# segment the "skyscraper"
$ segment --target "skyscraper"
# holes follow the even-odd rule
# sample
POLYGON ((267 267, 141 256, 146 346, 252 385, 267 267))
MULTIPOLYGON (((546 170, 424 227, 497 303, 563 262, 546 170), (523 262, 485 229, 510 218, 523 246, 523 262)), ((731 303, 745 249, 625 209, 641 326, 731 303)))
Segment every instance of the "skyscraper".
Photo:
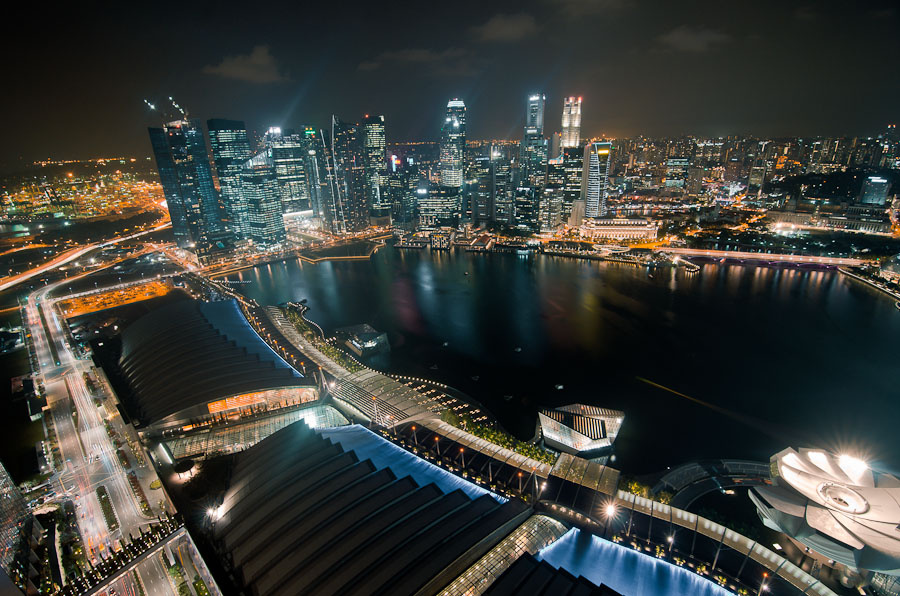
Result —
POLYGON ((520 152, 521 184, 533 187, 539 200, 540 190, 544 185, 548 155, 548 142, 543 133, 545 96, 540 93, 528 95, 526 106, 526 118, 520 152))
POLYGON ((382 197, 381 187, 386 177, 386 144, 384 115, 372 116, 366 114, 360 125, 362 134, 365 186, 366 197, 369 208, 377 215, 384 215, 389 212, 390 204, 386 197, 382 197))
POLYGON ((310 194, 307 177, 306 166, 306 152, 301 135, 295 133, 291 130, 283 131, 279 128, 273 127, 265 134, 265 144, 271 155, 278 183, 282 209, 282 213, 296 213, 309 210, 310 206, 310 194))
POLYGON ((466 108, 464 102, 455 97, 448 102, 445 120, 441 127, 440 158, 441 185, 449 187, 462 188, 464 179, 463 167, 466 147, 466 108))
POLYGON ((560 218, 562 222, 567 222, 572 213, 573 205, 576 201, 583 200, 584 196, 583 175, 586 147, 580 146, 564 148, 562 158, 565 178, 563 186, 563 193, 560 218))
POLYGON ((310 207, 314 218, 320 218, 325 228, 331 230, 331 221, 330 216, 333 203, 330 180, 330 161, 324 136, 321 132, 310 126, 305 126, 303 129, 301 143, 304 150, 304 159, 307 183, 310 200, 310 207))
POLYGON ((258 245, 269 247, 279 244, 285 240, 285 229, 282 215, 281 196, 274 163, 270 154, 271 150, 267 149, 249 159, 243 164, 241 176, 241 190, 247 205, 247 239, 258 245))
POLYGON ((152 127, 148 129, 171 219, 176 243, 181 248, 192 248, 198 244, 203 243, 223 230, 223 219, 215 186, 203 131, 199 121, 194 119, 183 119, 167 123, 161 128, 152 127))
POLYGON ((562 148, 577 147, 580 143, 580 134, 582 110, 582 97, 569 97, 564 100, 564 107, 562 115, 562 125, 561 144, 562 148))
POLYGON ((594 142, 589 145, 587 149, 585 170, 583 178, 586 179, 585 206, 585 217, 603 217, 607 215, 607 199, 609 192, 609 173, 611 161, 612 143, 608 142, 594 142))
POLYGON ((334 166, 335 194, 336 211, 334 215, 335 231, 344 232, 355 232, 365 229, 369 222, 369 207, 367 197, 364 140, 358 124, 344 122, 333 116, 332 121, 331 150, 334 166))
POLYGON ((525 124, 526 134, 530 132, 538 135, 543 136, 544 120, 544 111, 546 96, 541 93, 529 95, 526 110, 526 122, 525 124))
POLYGON ((246 238, 248 234, 247 225, 247 207, 242 195, 240 177, 243 164, 252 156, 245 123, 241 121, 218 119, 211 119, 207 121, 213 158, 220 187, 221 198, 225 214, 225 226, 235 239, 246 238))

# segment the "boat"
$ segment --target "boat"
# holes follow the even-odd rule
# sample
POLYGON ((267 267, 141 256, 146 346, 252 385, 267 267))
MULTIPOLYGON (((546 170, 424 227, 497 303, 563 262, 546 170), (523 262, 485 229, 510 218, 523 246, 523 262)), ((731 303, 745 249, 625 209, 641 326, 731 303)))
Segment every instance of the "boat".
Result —
POLYGON ((517 347, 513 350, 516 352, 521 352, 522 350, 522 348, 521 347, 517 347))
POLYGON ((478 381, 480 378, 480 376, 476 375, 474 376, 473 376, 470 378, 474 381, 478 381))
POLYGON ((555 389, 560 390, 561 390, 565 387, 561 384, 557 384, 556 386, 555 384, 555 389))

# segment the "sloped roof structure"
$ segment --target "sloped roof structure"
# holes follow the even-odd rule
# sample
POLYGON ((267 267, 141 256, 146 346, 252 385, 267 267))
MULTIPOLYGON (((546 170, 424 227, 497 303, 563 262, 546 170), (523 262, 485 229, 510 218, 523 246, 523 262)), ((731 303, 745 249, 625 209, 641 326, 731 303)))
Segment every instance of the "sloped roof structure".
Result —
MULTIPOLYGON (((369 446, 361 446, 359 435, 353 438, 354 450, 348 450, 299 422, 277 432, 236 457, 222 502, 214 512, 213 536, 217 550, 229 562, 240 589, 259 596, 274 594, 394 594, 437 593, 529 516, 527 506, 517 501, 504 502, 487 493, 473 499, 460 489, 445 492, 435 482, 421 483, 422 475, 398 477, 392 470, 356 454, 391 446, 385 439, 367 431, 369 446)), ((416 457, 400 450, 388 457, 416 457)))
POLYGON ((281 359, 255 332, 244 317, 234 300, 216 302, 180 301, 150 312, 125 329, 122 335, 122 351, 118 365, 132 392, 129 407, 133 418, 145 426, 175 417, 179 413, 231 396, 272 389, 313 384, 281 359))

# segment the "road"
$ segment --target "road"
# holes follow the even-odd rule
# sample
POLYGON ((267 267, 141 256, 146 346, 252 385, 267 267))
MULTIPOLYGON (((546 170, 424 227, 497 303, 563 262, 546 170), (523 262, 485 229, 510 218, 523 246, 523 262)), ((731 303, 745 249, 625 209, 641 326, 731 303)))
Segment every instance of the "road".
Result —
MULTIPOLYGON (((84 380, 84 374, 92 368, 90 361, 76 358, 66 341, 64 329, 65 321, 61 319, 48 296, 55 288, 91 273, 65 279, 43 287, 28 296, 23 324, 29 329, 34 344, 40 376, 43 381, 51 416, 55 426, 63 461, 63 470, 57 470, 57 480, 61 486, 60 492, 74 500, 80 530, 90 558, 94 561, 129 533, 137 534, 140 526, 149 524, 154 518, 142 514, 128 484, 127 477, 103 423, 105 410, 96 406, 84 380), (106 487, 120 526, 117 530, 109 532, 95 490, 101 485, 106 487), (58 361, 54 360, 51 346, 55 347, 58 361), (77 423, 73 416, 77 412, 77 423)), ((168 581, 161 583, 158 577, 167 578, 159 561, 148 560, 138 568, 145 585, 155 587, 149 594, 174 593, 168 581)), ((136 594, 130 576, 118 581, 120 594, 136 594)))
POLYGON ((0 282, 0 293, 32 278, 63 265, 76 260, 91 251, 113 245, 170 227, 171 222, 166 222, 150 229, 123 237, 95 243, 82 247, 74 248, 59 255, 46 263, 16 275, 4 278, 0 282))

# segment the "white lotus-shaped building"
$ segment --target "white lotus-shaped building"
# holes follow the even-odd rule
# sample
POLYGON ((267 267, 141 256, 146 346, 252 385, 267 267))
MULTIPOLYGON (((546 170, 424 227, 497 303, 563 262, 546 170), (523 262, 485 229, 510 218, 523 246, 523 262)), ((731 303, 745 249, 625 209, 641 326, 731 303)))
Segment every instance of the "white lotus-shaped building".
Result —
POLYGON ((812 449, 786 449, 771 458, 774 485, 754 488, 750 494, 765 525, 777 531, 783 532, 818 553, 858 571, 866 570, 900 576, 900 480, 892 475, 872 471, 865 462, 853 457, 812 449))

